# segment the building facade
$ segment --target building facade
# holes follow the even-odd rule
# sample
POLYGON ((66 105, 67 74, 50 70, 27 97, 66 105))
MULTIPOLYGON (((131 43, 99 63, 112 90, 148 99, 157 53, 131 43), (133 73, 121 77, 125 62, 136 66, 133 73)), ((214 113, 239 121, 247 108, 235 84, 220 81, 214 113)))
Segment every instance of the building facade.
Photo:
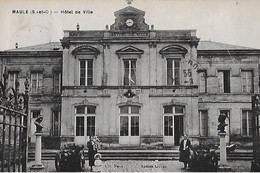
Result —
POLYGON ((82 31, 78 29, 73 31, 65 31, 60 43, 52 43, 1 52, 1 68, 5 67, 10 74, 9 79, 11 83, 17 79, 22 82, 26 78, 30 78, 31 82, 30 108, 31 112, 31 135, 33 139, 33 119, 39 114, 44 114, 44 130, 46 141, 45 147, 58 136, 57 141, 63 144, 67 142, 74 142, 85 145, 90 135, 98 136, 103 147, 132 146, 173 146, 178 145, 183 134, 187 134, 191 138, 193 145, 205 144, 213 144, 218 141, 217 120, 220 113, 226 113, 228 126, 226 130, 228 134, 227 142, 250 143, 250 138, 252 134, 251 116, 251 96, 259 91, 259 66, 260 50, 207 41, 201 41, 197 38, 195 30, 155 30, 153 25, 149 26, 145 22, 145 11, 129 6, 114 13, 116 22, 104 30, 96 31, 82 31), (14 72, 19 72, 18 78, 14 72))
POLYGON ((44 119, 43 124, 43 139, 44 147, 49 148, 47 147, 59 146, 60 142, 61 101, 61 81, 62 59, 62 53, 57 46, 53 43, 47 45, 41 45, 4 51, 0 53, 1 61, 1 78, 4 73, 8 74, 8 88, 15 87, 15 83, 16 81, 20 83, 20 87, 19 88, 20 92, 24 92, 24 86, 23 84, 27 78, 30 84, 29 97, 29 119, 28 117, 29 124, 28 133, 29 139, 29 143, 35 143, 36 139, 34 134, 36 130, 36 125, 35 127, 34 122, 39 115, 43 115, 44 119))

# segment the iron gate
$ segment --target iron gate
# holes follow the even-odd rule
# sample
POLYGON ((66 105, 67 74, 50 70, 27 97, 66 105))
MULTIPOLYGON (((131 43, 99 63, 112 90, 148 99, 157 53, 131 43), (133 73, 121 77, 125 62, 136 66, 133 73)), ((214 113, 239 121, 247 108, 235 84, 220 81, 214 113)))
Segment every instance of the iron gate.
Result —
POLYGON ((27 166, 28 144, 27 146, 28 136, 27 130, 28 124, 28 117, 27 119, 28 111, 28 90, 29 86, 28 79, 24 82, 25 86, 25 93, 19 93, 19 82, 15 81, 15 88, 8 88, 7 81, 8 76, 5 69, 5 72, 3 76, 4 80, 2 84, 0 81, 0 143, 0 168, 1 172, 21 172, 19 171, 27 172, 27 166))
POLYGON ((259 172, 260 170, 260 136, 259 132, 260 128, 260 95, 258 94, 254 95, 256 96, 252 96, 252 119, 253 137, 253 160, 251 164, 251 171, 255 172, 259 172))

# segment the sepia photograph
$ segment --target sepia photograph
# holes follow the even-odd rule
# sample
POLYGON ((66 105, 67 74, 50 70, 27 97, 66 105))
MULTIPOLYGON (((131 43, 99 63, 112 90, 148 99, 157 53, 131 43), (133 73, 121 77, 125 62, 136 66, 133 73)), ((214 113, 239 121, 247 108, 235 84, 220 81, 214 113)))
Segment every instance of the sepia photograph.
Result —
POLYGON ((260 172, 260 23, 260 1, 255 0, 93 0, 1 0, 0 6, 0 172, 260 172))

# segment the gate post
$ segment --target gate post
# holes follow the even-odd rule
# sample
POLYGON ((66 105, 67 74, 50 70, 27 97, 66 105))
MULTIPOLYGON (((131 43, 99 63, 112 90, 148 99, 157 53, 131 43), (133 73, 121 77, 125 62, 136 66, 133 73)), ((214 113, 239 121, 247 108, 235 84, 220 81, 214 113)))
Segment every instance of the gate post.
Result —
POLYGON ((25 128, 22 135, 23 136, 22 140, 23 145, 24 145, 22 149, 23 151, 22 169, 22 172, 27 172, 28 156, 28 128, 29 130, 28 126, 29 122, 28 124, 29 117, 28 119, 29 105, 29 82, 27 77, 24 83, 25 89, 25 93, 23 97, 24 99, 24 107, 26 116, 24 116, 24 119, 23 124, 25 127, 25 128))

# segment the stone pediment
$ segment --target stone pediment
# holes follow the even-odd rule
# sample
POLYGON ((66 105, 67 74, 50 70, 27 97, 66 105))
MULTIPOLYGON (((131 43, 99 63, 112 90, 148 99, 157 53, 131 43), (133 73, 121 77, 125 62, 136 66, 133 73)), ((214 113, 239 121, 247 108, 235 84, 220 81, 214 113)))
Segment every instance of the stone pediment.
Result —
POLYGON ((167 46, 163 48, 158 52, 163 55, 168 54, 182 54, 183 56, 187 53, 187 49, 183 47, 176 45, 169 45, 171 46, 167 46))
POLYGON ((78 47, 73 50, 72 53, 74 55, 96 55, 100 54, 100 52, 97 48, 87 45, 82 45, 78 47))
POLYGON ((132 54, 136 54, 140 55, 144 53, 144 51, 135 47, 128 45, 130 46, 127 46, 123 48, 116 51, 116 52, 118 55, 122 55, 127 54, 125 55, 129 54, 127 55, 132 54))
POLYGON ((149 30, 149 26, 145 23, 145 19, 144 18, 145 12, 136 8, 129 6, 127 7, 115 12, 114 14, 116 18, 115 21, 115 23, 110 26, 110 30, 115 31, 147 31, 149 30))
POLYGON ((130 6, 126 7, 122 9, 115 12, 114 13, 114 14, 116 17, 122 14, 134 14, 143 15, 144 17, 145 13, 145 12, 136 8, 132 7, 133 6, 130 6))

